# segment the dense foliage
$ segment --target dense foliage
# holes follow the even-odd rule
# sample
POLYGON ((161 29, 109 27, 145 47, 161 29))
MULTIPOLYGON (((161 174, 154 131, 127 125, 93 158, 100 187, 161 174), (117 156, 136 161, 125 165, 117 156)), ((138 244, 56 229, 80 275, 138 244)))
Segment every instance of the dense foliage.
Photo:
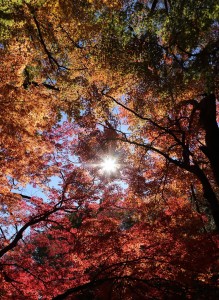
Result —
POLYGON ((219 136, 217 108, 218 104, 218 6, 214 0, 201 1, 165 0, 77 0, 6 0, 0 2, 0 50, 1 54, 0 75, 0 169, 0 298, 4 300, 13 299, 179 299, 215 299, 219 297, 218 282, 219 176, 219 136), (117 162, 116 167, 110 171, 103 167, 103 160, 111 157, 117 162))

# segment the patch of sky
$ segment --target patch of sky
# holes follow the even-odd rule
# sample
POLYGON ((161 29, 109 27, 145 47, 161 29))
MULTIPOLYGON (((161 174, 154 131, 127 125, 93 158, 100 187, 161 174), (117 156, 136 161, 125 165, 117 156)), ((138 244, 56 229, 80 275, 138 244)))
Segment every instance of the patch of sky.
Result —
POLYGON ((85 40, 79 40, 77 43, 78 47, 82 48, 86 47, 86 45, 87 41, 85 40))
POLYGON ((42 189, 32 184, 28 184, 24 187, 20 187, 14 188, 10 191, 16 194, 18 194, 22 195, 23 198, 34 197, 38 197, 43 199, 46 200, 47 196, 46 198, 45 192, 42 191, 42 189))
POLYGON ((63 123, 68 121, 68 117, 66 113, 62 112, 60 112, 60 120, 58 122, 59 125, 63 125, 63 123))
POLYGON ((94 14, 95 19, 97 20, 101 17, 102 13, 99 9, 98 12, 97 10, 94 14))
POLYGON ((193 49, 191 53, 194 55, 196 55, 200 53, 201 52, 201 48, 199 47, 195 47, 197 48, 193 49))
POLYGON ((54 85, 55 86, 57 82, 58 81, 49 77, 45 80, 46 85, 47 84, 54 85))
POLYGON ((63 66, 60 65, 58 68, 57 74, 59 72, 66 72, 67 71, 67 67, 63 66))

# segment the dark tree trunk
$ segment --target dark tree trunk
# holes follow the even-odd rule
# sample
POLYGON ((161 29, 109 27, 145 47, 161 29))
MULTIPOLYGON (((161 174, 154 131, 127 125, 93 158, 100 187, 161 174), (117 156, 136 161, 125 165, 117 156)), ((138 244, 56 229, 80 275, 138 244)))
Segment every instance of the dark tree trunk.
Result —
POLYGON ((219 130, 216 119, 216 99, 214 94, 210 94, 210 95, 205 96, 201 101, 199 105, 200 111, 200 121, 205 131, 205 140, 206 146, 200 147, 203 152, 209 159, 214 176, 216 181, 219 187, 219 130))
POLYGON ((208 179, 203 171, 197 166, 195 166, 193 172, 197 177, 200 181, 202 185, 203 190, 203 194, 205 198, 209 205, 217 230, 218 232, 219 230, 219 203, 216 195, 208 179))

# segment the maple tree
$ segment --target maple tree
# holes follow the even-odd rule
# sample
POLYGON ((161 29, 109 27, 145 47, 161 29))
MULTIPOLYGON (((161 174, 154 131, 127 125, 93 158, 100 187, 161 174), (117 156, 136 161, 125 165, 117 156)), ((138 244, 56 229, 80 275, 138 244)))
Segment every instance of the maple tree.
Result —
POLYGON ((214 299, 218 296, 217 273, 219 214, 218 190, 219 176, 219 132, 217 122, 217 75, 218 55, 217 18, 218 8, 215 1, 130 1, 100 1, 96 0, 66 1, 37 0, 27 1, 5 1, 0 14, 0 23, 3 27, 0 47, 2 62, 0 69, 1 113, 0 244, 0 299, 177 299, 214 299), (19 191, 28 184, 40 188, 45 196, 35 197, 19 191), (113 157, 118 164, 117 168, 106 171, 102 166, 105 157, 113 157))

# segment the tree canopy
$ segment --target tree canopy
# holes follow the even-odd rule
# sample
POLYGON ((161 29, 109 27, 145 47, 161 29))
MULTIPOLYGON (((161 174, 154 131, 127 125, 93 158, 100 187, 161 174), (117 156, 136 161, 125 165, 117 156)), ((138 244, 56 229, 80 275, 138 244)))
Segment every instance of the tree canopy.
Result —
POLYGON ((0 50, 1 54, 0 75, 0 169, 0 298, 4 300, 13 299, 94 299, 215 299, 219 297, 218 279, 219 182, 218 76, 218 6, 216 1, 150 0, 26 0, 0 1, 0 50))

